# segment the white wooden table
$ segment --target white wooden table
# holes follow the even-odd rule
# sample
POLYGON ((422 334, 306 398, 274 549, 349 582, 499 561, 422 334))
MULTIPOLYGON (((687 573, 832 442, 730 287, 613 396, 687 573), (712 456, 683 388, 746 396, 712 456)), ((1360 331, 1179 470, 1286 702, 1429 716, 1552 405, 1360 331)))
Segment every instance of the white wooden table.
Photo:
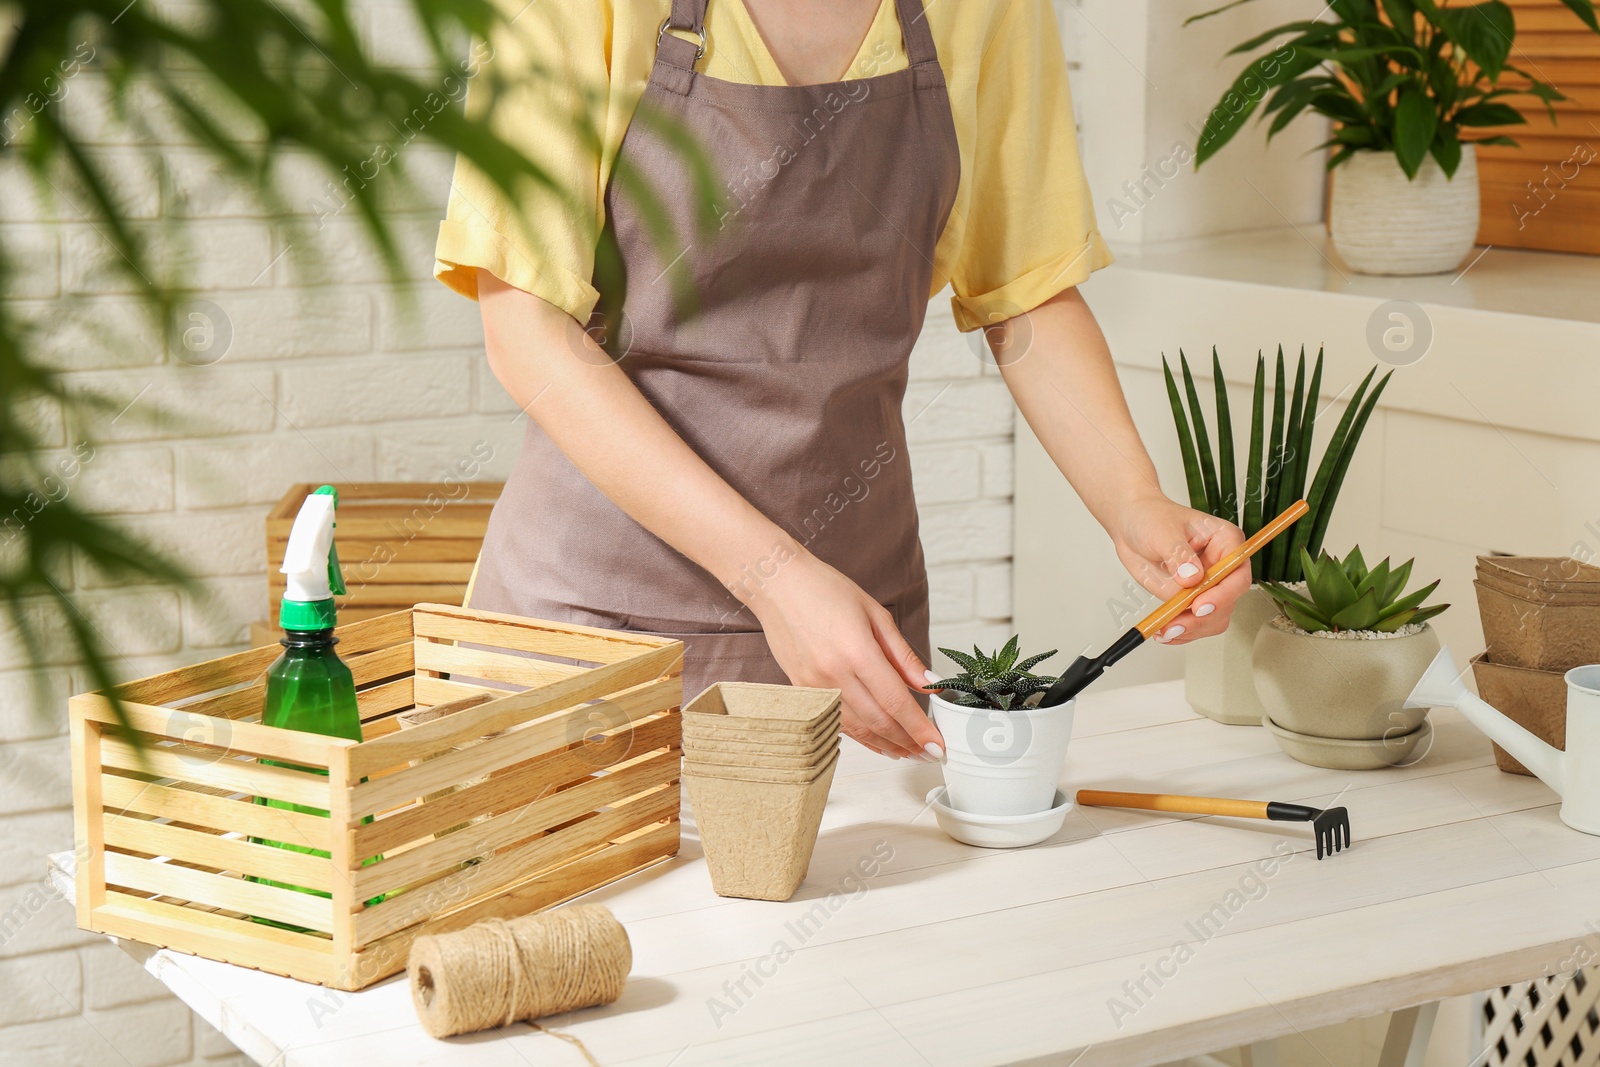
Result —
MULTIPOLYGON (((607 1067, 691 1067, 704 1064, 1151 1064, 1413 1006, 1559 970, 1593 953, 1600 920, 1600 839, 1571 831, 1557 821, 1553 794, 1538 781, 1496 771, 1486 741, 1452 711, 1436 711, 1433 749, 1416 765, 1377 772, 1325 772, 1289 760, 1262 729, 1221 726, 1190 713, 1175 682, 1090 693, 1082 701, 1064 784, 1344 804, 1352 816, 1354 848, 1318 863, 1307 826, 1094 809, 1074 811, 1059 835, 1028 850, 990 851, 960 845, 941 834, 922 799, 940 780, 937 766, 884 762, 847 742, 806 884, 785 904, 716 898, 687 814, 681 856, 595 894, 625 923, 635 949, 632 979, 619 1003, 546 1021, 579 1037, 607 1067)), ((416 1022, 403 976, 351 995, 231 966, 128 944, 151 973, 258 1062, 291 1067, 421 1064, 580 1064, 577 1050, 524 1024, 447 1042, 427 1038, 416 1022)))

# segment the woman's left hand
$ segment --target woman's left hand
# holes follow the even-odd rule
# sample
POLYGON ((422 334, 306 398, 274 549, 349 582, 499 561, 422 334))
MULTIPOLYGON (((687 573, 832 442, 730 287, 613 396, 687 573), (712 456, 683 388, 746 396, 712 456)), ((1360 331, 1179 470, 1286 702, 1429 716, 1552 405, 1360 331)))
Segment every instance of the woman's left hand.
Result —
MULTIPOLYGON (((1246 539, 1242 529, 1224 520, 1179 504, 1160 494, 1151 494, 1125 506, 1111 531, 1118 556, 1132 576, 1162 602, 1203 580, 1205 571, 1246 539)), ((1222 632, 1227 626, 1235 601, 1250 587, 1251 571, 1247 561, 1207 592, 1154 637, 1160 642, 1178 644, 1222 632)))

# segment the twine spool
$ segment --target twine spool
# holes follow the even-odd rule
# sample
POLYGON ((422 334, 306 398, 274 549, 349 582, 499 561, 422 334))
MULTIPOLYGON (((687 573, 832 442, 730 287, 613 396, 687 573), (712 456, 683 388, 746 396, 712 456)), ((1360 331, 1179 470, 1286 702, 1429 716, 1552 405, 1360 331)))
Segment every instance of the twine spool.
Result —
MULTIPOLYGON (((622 993, 631 965, 631 946, 622 924, 602 905, 576 905, 508 920, 489 919, 455 932, 417 937, 410 950, 408 970, 415 1008, 423 1027, 435 1038, 477 1031, 591 1006, 613 1003, 622 993)), ((555 1034, 578 1045, 577 1039, 555 1034)))

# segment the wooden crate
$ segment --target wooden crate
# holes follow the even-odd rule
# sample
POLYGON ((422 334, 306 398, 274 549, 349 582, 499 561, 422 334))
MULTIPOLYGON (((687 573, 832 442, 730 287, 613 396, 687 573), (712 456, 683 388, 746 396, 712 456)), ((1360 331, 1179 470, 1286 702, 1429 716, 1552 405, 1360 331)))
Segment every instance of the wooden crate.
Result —
MULTIPOLYGON (((334 485, 340 495, 335 539, 348 592, 337 599, 340 621, 354 622, 424 603, 462 605, 493 506, 504 484, 459 482, 447 483, 351 483, 334 485)), ((287 579, 280 571, 292 525, 305 498, 318 486, 307 482, 291 487, 266 517, 266 545, 271 611, 268 625, 274 629, 287 579)), ((253 640, 267 636, 269 630, 252 630, 253 640)))
MULTIPOLYGON (((1509 0, 1518 23, 1512 64, 1554 85, 1570 99, 1554 104, 1557 120, 1553 126, 1545 108, 1534 98, 1505 100, 1527 117, 1526 125, 1468 130, 1471 136, 1505 134, 1517 139, 1519 147, 1482 146, 1478 148, 1481 194, 1480 243, 1498 246, 1600 254, 1600 38, 1557 0, 1509 0)), ((1518 85, 1520 78, 1507 74, 1506 85, 1518 85)))
POLYGON ((118 725, 109 700, 98 692, 70 700, 79 926, 350 991, 402 970, 415 936, 551 907, 678 852, 681 642, 431 604, 338 628, 340 652, 356 677, 365 737, 360 743, 260 725, 265 671, 281 650, 262 647, 121 686, 132 731, 118 725), (401 731, 400 712, 446 705, 457 709, 401 731), (258 796, 329 811, 327 817, 264 806, 258 796), (261 841, 287 841, 327 852, 326 856, 274 847, 261 841), (305 933, 253 921, 252 916, 287 924, 305 933))

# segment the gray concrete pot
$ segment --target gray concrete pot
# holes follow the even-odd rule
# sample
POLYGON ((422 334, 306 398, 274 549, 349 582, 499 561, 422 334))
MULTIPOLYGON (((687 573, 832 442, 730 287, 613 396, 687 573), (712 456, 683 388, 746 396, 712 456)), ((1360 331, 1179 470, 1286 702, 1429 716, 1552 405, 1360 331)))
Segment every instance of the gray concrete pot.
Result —
POLYGON ((1260 725, 1264 712, 1256 690, 1252 657, 1258 631, 1279 612, 1276 604, 1259 585, 1253 585, 1237 601, 1227 629, 1222 634, 1193 642, 1185 647, 1185 698, 1195 711, 1216 721, 1232 725, 1260 725))
POLYGON ((1411 734, 1420 728, 1428 710, 1404 708, 1405 701, 1441 646, 1431 625, 1412 635, 1362 638, 1331 638, 1307 634, 1282 618, 1260 628, 1252 655, 1256 686, 1265 713, 1277 725, 1301 735, 1352 740, 1367 740, 1411 734))

